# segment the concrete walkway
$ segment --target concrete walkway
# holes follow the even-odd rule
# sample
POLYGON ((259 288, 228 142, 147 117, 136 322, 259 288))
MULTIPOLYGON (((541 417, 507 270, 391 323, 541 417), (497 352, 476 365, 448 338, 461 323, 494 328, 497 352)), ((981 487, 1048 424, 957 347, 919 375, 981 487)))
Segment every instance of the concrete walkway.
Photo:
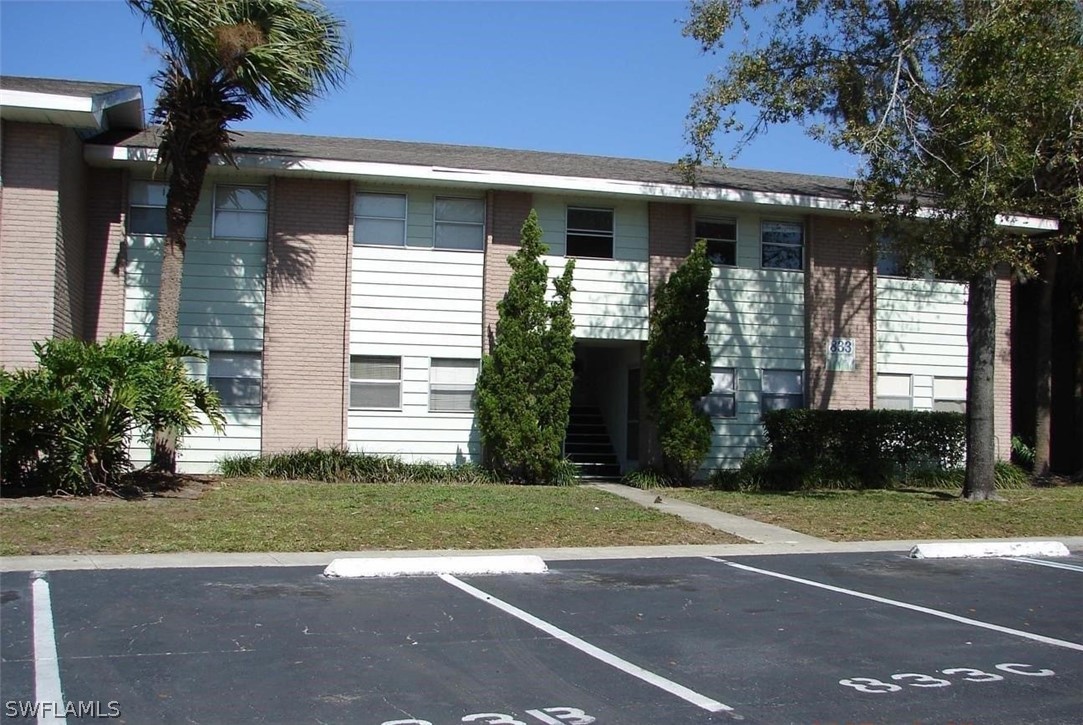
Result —
POLYGON ((798 545, 816 547, 833 542, 796 532, 785 528, 722 512, 706 507, 667 497, 664 490, 644 490, 620 484, 600 483, 590 485, 600 490, 617 495, 649 508, 676 515, 690 522, 703 524, 720 531, 726 532, 755 543, 793 546, 798 545))

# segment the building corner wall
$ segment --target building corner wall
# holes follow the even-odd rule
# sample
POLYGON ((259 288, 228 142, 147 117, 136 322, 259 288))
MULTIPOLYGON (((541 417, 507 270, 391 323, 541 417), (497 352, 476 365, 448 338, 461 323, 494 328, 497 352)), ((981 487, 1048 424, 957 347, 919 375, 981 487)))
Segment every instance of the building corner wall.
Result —
POLYGON ((54 280, 54 335, 58 337, 71 337, 85 339, 84 323, 86 267, 87 167, 83 159, 83 143, 73 130, 64 128, 58 129, 59 145, 58 211, 56 222, 56 270, 54 280))
POLYGON ((127 202, 127 174, 119 169, 89 168, 87 175, 87 185, 85 273, 84 334, 87 339, 100 341, 109 336, 118 335, 124 331, 125 279, 126 256, 125 221, 127 202))
POLYGON ((263 362, 264 383, 261 450, 265 454, 301 447, 343 446, 346 441, 344 407, 347 338, 342 316, 346 310, 349 266, 348 233, 350 190, 349 182, 279 178, 275 180, 267 268, 263 362))
POLYGON ((805 314, 806 324, 805 347, 808 407, 818 409, 866 409, 871 407, 873 398, 875 345, 874 299, 875 283, 867 229, 864 221, 850 217, 811 216, 808 221, 807 264, 805 279, 805 314), (826 346, 831 338, 853 339, 855 346, 853 371, 828 370, 826 346))
POLYGON ((1011 458, 1012 384, 1011 345, 1011 304, 1013 289, 1009 274, 1000 274, 997 281, 995 305, 996 320, 995 337, 996 345, 994 369, 994 393, 995 407, 994 430, 997 447, 997 458, 1007 461, 1011 458))
POLYGON ((4 122, 1 130, 0 173, 4 185, 3 214, 0 218, 0 359, 0 365, 11 368, 30 367, 36 364, 32 343, 53 337, 58 243, 61 129, 47 125, 4 122))

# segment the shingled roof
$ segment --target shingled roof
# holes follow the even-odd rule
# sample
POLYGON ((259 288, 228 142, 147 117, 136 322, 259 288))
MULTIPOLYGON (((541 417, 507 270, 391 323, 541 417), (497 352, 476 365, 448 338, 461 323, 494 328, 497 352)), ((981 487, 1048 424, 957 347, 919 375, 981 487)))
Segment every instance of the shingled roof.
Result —
POLYGON ((137 87, 133 84, 117 84, 58 79, 9 76, 0 76, 0 88, 8 90, 36 93, 81 97, 101 95, 128 88, 137 87))
MULTIPOLYGON (((655 184, 685 184, 685 180, 670 162, 473 146, 255 132, 237 132, 233 147, 234 153, 291 158, 318 159, 395 164, 617 180, 655 184)), ((853 194, 853 181, 844 178, 730 168, 711 167, 703 169, 697 179, 698 185, 746 191, 801 195, 849 200, 853 194)), ((157 130, 152 128, 126 138, 102 137, 93 141, 122 147, 157 148, 157 130)))

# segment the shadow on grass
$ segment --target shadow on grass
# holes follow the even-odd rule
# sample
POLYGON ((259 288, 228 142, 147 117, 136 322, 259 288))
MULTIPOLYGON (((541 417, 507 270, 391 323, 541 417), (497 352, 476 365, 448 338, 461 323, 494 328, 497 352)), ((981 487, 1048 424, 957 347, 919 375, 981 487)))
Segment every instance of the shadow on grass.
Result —
POLYGON ((769 498, 780 498, 822 500, 829 500, 852 499, 856 497, 879 497, 885 494, 906 494, 908 498, 913 498, 940 501, 955 501, 960 500, 959 494, 946 490, 937 490, 913 488, 844 489, 823 489, 788 491, 749 491, 745 495, 769 498))

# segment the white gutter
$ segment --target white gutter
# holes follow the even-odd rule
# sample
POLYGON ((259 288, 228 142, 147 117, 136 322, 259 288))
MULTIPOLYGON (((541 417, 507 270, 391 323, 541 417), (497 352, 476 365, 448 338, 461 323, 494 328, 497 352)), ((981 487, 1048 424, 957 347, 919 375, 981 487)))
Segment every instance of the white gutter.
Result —
MULTIPOLYGON (((433 182, 448 181, 488 187, 506 187, 571 191, 689 201, 714 201, 844 212, 853 212, 853 204, 842 199, 809 195, 647 182, 516 172, 312 158, 298 158, 237 153, 234 157, 238 168, 278 172, 365 177, 433 182)), ((85 154, 88 162, 154 162, 157 158, 156 148, 87 146, 85 154)), ((1056 220, 1036 217, 999 215, 996 220, 999 225, 1030 231, 1056 230, 1059 226, 1056 220)), ((211 163, 221 166, 229 164, 217 156, 211 163)))

